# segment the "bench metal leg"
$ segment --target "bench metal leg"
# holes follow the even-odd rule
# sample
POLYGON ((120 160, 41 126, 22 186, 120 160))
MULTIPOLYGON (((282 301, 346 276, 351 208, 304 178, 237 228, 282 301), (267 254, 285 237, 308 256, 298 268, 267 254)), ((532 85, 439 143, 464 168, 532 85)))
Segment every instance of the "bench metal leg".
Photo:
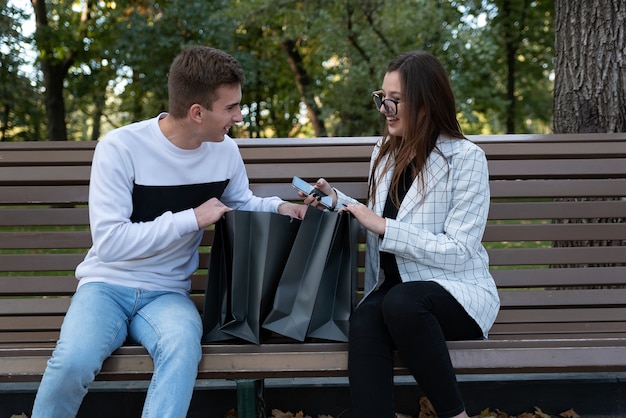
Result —
POLYGON ((236 380, 237 392, 237 418, 266 418, 263 394, 264 388, 264 379, 242 379, 240 380, 236 380))

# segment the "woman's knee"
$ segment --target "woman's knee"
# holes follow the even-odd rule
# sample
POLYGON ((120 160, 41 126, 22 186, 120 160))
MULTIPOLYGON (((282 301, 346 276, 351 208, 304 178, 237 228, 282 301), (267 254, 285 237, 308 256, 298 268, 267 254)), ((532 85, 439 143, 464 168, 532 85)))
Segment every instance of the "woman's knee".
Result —
POLYGON ((380 328, 384 327, 384 323, 382 320, 382 313, 380 304, 377 300, 366 300, 357 307, 350 318, 350 333, 351 337, 364 336, 376 331, 377 333, 380 328))

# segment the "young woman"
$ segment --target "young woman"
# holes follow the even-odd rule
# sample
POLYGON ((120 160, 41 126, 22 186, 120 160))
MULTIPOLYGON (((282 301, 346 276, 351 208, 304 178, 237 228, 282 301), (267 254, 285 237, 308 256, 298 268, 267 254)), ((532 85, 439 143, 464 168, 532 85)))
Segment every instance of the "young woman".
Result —
MULTIPOLYGON (((394 418, 392 357, 395 349, 434 407, 439 417, 467 417, 464 405, 446 344, 447 340, 485 338, 499 310, 499 300, 495 284, 488 270, 488 256, 481 242, 489 207, 488 167, 483 151, 464 137, 457 121, 454 96, 444 68, 436 57, 426 51, 411 51, 396 57, 388 65, 381 89, 373 93, 374 103, 387 122, 383 138, 375 146, 371 160, 367 207, 334 189, 323 179, 318 180, 316 187, 332 197, 336 209, 350 211, 367 231, 366 295, 351 317, 349 342, 349 376, 355 417, 394 418)), ((305 203, 318 205, 317 195, 306 196, 305 203)))

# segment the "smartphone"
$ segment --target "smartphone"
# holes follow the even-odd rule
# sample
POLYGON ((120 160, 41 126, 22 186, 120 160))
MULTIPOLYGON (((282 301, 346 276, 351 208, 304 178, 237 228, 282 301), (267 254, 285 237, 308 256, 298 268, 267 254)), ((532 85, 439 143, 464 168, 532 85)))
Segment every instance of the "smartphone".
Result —
POLYGON ((312 185, 300 178, 294 175, 292 182, 293 187, 305 194, 309 195, 313 193, 321 197, 320 203, 326 208, 331 209, 332 207, 332 197, 327 195, 323 192, 316 188, 312 185))

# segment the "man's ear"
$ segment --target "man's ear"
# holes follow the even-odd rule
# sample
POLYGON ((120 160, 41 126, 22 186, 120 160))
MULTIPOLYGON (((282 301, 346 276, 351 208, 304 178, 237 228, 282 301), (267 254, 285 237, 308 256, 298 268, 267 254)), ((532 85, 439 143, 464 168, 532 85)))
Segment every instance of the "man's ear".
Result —
POLYGON ((192 121, 200 123, 202 120, 202 114, 205 109, 200 105, 196 103, 196 104, 191 105, 191 106, 188 111, 189 116, 192 121))

